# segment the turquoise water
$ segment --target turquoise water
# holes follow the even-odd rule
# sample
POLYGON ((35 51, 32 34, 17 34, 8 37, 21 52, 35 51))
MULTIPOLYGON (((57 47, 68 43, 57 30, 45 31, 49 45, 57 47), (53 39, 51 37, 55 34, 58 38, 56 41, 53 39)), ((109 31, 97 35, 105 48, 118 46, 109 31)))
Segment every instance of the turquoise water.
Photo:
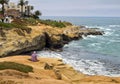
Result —
POLYGON ((67 21, 71 22, 75 25, 83 25, 87 27, 94 28, 100 28, 100 30, 102 30, 106 33, 102 36, 93 36, 91 35, 87 37, 84 37, 84 39, 76 41, 73 41, 66 45, 64 47, 62 52, 46 51, 40 51, 37 53, 41 56, 52 57, 56 57, 61 58, 63 59, 65 63, 69 63, 70 64, 77 70, 84 73, 84 74, 95 75, 100 75, 111 76, 120 77, 120 18, 118 17, 50 17, 46 16, 48 17, 41 17, 39 18, 45 19, 49 19, 67 21))

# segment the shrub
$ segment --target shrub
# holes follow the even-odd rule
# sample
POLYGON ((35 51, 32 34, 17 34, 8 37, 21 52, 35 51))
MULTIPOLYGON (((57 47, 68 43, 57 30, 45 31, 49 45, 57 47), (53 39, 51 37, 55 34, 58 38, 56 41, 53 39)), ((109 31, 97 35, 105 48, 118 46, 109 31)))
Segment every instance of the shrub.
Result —
POLYGON ((33 72, 33 68, 30 66, 26 65, 13 62, 0 62, 0 70, 10 69, 17 70, 21 72, 28 73, 29 72, 33 72))
POLYGON ((60 21, 50 20, 39 20, 39 22, 43 24, 52 26, 53 27, 57 27, 62 28, 67 26, 62 22, 60 21))

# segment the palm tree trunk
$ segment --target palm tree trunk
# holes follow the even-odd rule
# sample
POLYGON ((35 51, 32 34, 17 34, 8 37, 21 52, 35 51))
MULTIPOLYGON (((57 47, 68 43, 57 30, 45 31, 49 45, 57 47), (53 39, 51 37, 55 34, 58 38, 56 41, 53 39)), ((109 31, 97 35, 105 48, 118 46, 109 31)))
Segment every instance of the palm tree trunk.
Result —
POLYGON ((2 4, 2 12, 4 16, 5 9, 4 8, 4 4, 2 4))
POLYGON ((23 6, 21 6, 21 14, 23 18, 23 6))
POLYGON ((30 7, 28 5, 28 16, 30 16, 30 7))

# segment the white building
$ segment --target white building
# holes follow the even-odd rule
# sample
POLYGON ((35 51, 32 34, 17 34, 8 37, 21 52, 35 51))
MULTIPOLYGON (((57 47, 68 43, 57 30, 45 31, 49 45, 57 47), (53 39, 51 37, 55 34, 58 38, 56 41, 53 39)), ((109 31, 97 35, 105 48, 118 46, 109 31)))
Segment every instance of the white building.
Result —
MULTIPOLYGON (((9 4, 5 4, 5 11, 10 10, 12 9, 17 10, 20 12, 22 12, 21 7, 21 6, 12 2, 7 3, 9 4)), ((31 13, 32 7, 32 6, 26 4, 26 5, 23 6, 23 13, 26 14, 31 13)))

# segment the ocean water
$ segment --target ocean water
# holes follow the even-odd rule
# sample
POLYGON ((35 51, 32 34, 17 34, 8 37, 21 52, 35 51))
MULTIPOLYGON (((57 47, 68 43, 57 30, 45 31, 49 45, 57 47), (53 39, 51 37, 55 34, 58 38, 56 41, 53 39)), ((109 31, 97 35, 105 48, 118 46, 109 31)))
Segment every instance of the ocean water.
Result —
POLYGON ((102 75, 116 77, 120 77, 120 18, 118 17, 52 17, 49 16, 45 17, 39 17, 42 19, 51 19, 56 20, 67 21, 71 22, 75 25, 83 25, 87 27, 94 28, 100 28, 100 30, 102 30, 106 33, 102 36, 94 36, 90 35, 81 40, 75 41, 70 42, 70 43, 65 45, 62 52, 47 51, 43 50, 44 51, 38 51, 38 55, 40 56, 49 57, 53 57, 62 58, 64 62, 70 64, 77 70, 85 74, 92 75, 102 75))

